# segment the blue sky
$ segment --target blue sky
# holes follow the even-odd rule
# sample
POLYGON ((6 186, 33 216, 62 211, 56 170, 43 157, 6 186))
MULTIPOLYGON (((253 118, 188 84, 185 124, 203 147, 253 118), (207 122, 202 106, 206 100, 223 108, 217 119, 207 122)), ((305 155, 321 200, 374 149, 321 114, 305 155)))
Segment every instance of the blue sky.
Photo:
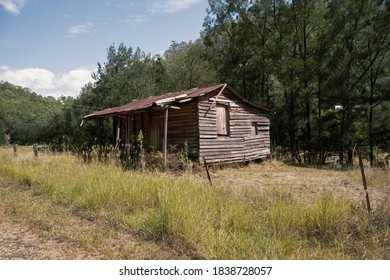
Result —
POLYGON ((91 73, 96 70, 97 62, 105 63, 107 54, 106 50, 113 42, 117 47, 122 41, 126 46, 135 48, 139 46, 141 50, 152 55, 161 54, 169 48, 171 41, 188 41, 198 39, 200 33, 208 4, 207 0, 74 0, 0 0, 0 80, 5 81, 28 88, 44 96, 50 95, 56 97, 63 95, 77 96, 82 86, 91 80, 91 73))

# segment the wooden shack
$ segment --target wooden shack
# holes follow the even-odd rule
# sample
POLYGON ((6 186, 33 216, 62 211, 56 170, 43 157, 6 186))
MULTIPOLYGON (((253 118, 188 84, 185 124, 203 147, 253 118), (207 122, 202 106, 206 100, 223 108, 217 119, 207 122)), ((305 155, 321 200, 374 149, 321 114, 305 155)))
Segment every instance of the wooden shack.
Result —
POLYGON ((131 136, 138 135, 141 130, 149 151, 158 150, 163 151, 166 157, 167 147, 175 146, 180 149, 187 145, 189 156, 193 158, 205 157, 208 162, 236 162, 249 161, 266 157, 270 155, 270 149, 269 118, 270 110, 251 103, 245 100, 226 84, 212 86, 181 91, 135 100, 125 105, 98 111, 84 117, 83 122, 90 119, 110 116, 113 117, 113 132, 116 146, 131 145, 131 136))

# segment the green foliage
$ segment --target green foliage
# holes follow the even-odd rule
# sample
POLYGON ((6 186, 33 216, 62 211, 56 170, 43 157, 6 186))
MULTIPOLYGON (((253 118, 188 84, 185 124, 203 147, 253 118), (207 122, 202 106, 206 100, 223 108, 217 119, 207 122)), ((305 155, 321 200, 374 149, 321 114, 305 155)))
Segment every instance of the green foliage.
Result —
POLYGON ((37 142, 50 142, 52 138, 47 128, 52 122, 61 112, 62 106, 59 100, 56 100, 52 97, 43 97, 29 90, 29 89, 20 87, 7 82, 0 82, 0 143, 5 143, 5 135, 8 135, 10 143, 29 144, 37 142))
POLYGON ((122 105, 131 101, 131 100, 157 94, 159 85, 156 76, 158 72, 158 65, 157 60, 146 54, 138 48, 134 52, 132 47, 126 47, 122 42, 117 49, 113 43, 107 50, 107 62, 103 64, 98 63, 98 69, 93 75, 95 82, 93 87, 88 97, 92 99, 92 105, 104 108, 122 105))
POLYGON ((173 41, 161 60, 162 67, 164 68, 164 81, 163 85, 164 91, 173 91, 203 86, 206 86, 217 83, 216 74, 208 60, 205 59, 206 48, 200 39, 196 41, 187 43, 183 42, 180 43, 173 41))
POLYGON ((135 99, 173 91, 219 83, 228 83, 241 95, 249 101, 272 109, 271 124, 271 137, 274 146, 279 146, 290 152, 292 159, 300 160, 299 154, 304 150, 308 156, 304 158, 309 163, 315 158, 323 160, 326 151, 338 151, 343 162, 343 153, 356 145, 369 146, 373 161, 373 147, 377 146, 386 151, 390 145, 390 125, 388 121, 390 96, 390 10, 388 1, 378 0, 371 1, 277 0, 236 1, 232 0, 210 0, 200 39, 188 42, 173 42, 163 55, 152 56, 140 50, 123 44, 109 46, 107 50, 107 62, 97 63, 97 70, 93 74, 94 82, 84 86, 77 98, 43 98, 25 89, 1 82, 0 111, 0 143, 7 141, 6 135, 11 136, 11 142, 28 143, 40 141, 77 149, 84 149, 94 146, 112 144, 112 119, 87 121, 81 129, 79 123, 82 117, 98 110, 125 104, 135 99), (336 112, 335 105, 342 106, 342 110, 336 112))
POLYGON ((301 148, 310 154, 315 151, 320 152, 335 150, 344 151, 355 144, 388 147, 389 143, 387 136, 390 129, 389 124, 383 125, 382 119, 385 115, 384 106, 390 100, 388 75, 390 64, 390 11, 388 1, 325 1, 321 0, 275 1, 261 0, 253 1, 209 0, 208 15, 204 22, 203 40, 207 46, 206 55, 218 73, 218 78, 230 84, 247 99, 255 103, 270 107, 275 113, 272 120, 271 132, 272 138, 276 145, 289 147, 291 155, 295 157, 301 148), (342 105, 343 110, 335 112, 334 105, 342 105))

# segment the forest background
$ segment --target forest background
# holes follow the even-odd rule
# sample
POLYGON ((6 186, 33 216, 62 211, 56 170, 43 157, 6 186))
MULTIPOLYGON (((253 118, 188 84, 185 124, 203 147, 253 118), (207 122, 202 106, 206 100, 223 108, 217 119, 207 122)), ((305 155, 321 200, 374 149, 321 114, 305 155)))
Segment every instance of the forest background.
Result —
MULTIPOLYGON (((271 109, 271 137, 272 149, 289 155, 292 160, 309 163, 314 161, 323 162, 329 152, 338 154, 340 163, 352 161, 352 151, 356 146, 366 151, 373 165, 375 161, 375 155, 382 151, 390 151, 390 1, 380 0, 337 1, 333 0, 209 0, 209 6, 199 40, 187 42, 173 42, 163 55, 151 56, 137 47, 113 44, 107 48, 107 62, 99 63, 93 75, 94 82, 81 87, 79 97, 44 97, 27 89, 4 81, 0 81, 0 144, 13 143, 24 145, 40 142, 54 145, 60 148, 79 151, 98 144, 98 122, 90 121, 79 127, 82 117, 96 110, 125 104, 135 99, 168 92, 222 83, 227 83, 248 101, 271 109)), ((104 144, 110 144, 112 127, 108 118, 102 131, 104 144)))

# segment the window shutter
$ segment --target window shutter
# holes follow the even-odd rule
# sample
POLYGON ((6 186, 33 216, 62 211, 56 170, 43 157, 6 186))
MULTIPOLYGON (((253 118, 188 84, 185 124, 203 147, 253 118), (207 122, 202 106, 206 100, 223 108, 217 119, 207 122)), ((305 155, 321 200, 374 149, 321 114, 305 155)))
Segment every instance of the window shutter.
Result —
POLYGON ((217 134, 220 135, 228 135, 228 115, 227 106, 221 105, 217 105, 216 109, 217 117, 217 134))

